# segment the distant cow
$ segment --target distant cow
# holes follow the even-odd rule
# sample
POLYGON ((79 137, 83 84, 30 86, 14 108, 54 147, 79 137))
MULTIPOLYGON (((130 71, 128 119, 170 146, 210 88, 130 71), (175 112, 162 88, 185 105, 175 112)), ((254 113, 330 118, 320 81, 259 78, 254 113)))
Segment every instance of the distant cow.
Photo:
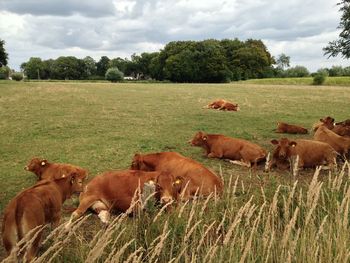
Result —
POLYGON ((300 126, 288 124, 283 122, 278 122, 277 125, 277 129, 274 131, 277 133, 281 133, 298 134, 307 134, 308 132, 309 131, 305 128, 300 126))
POLYGON ((218 134, 209 134, 199 131, 201 132, 196 133, 192 140, 190 142, 192 146, 198 146, 204 148, 206 152, 206 156, 210 158, 221 158, 228 159, 234 161, 233 163, 250 167, 252 163, 256 166, 259 161, 265 160, 267 154, 266 150, 265 150, 258 145, 248 141, 241 139, 233 138, 218 134))
MULTIPOLYGON (((128 211, 133 200, 136 202, 140 202, 134 198, 142 194, 145 185, 149 183, 155 185, 155 197, 162 203, 167 203, 173 200, 177 200, 181 189, 183 178, 179 177, 175 178, 172 174, 157 171, 153 172, 149 172, 134 170, 125 170, 123 171, 109 171, 93 178, 86 186, 84 192, 81 193, 79 206, 73 213, 70 222, 65 226, 68 228, 71 222, 82 215, 88 208, 92 208, 99 216, 102 222, 107 223, 108 221, 110 211, 121 212, 127 212, 131 213, 133 211, 128 211)), ((140 204, 137 203, 136 209, 140 204)))
POLYGON ((28 171, 32 172, 36 175, 38 180, 47 179, 51 180, 54 179, 58 179, 62 177, 63 175, 67 175, 69 173, 74 173, 87 175, 87 171, 84 169, 80 167, 69 164, 61 163, 51 163, 45 159, 35 158, 33 158, 24 169, 28 171))
POLYGON ((336 159, 337 153, 329 144, 317 141, 311 140, 307 140, 299 139, 291 141, 287 138, 283 138, 279 140, 271 140, 271 143, 277 147, 274 149, 272 158, 268 166, 268 170, 275 166, 278 168, 283 169, 289 168, 290 159, 299 156, 298 167, 301 168, 315 167, 321 165, 328 165, 333 168, 336 164, 336 159))
POLYGON ((175 152, 159 152, 161 153, 141 154, 135 154, 132 162, 131 169, 147 171, 159 171, 171 173, 175 178, 179 177, 183 178, 181 193, 182 199, 186 200, 195 195, 198 190, 198 195, 206 196, 212 193, 217 193, 221 194, 223 190, 223 181, 216 175, 201 164, 189 158, 187 158, 175 152))
POLYGON ((238 105, 239 104, 235 104, 222 99, 218 100, 216 100, 211 103, 207 105, 207 108, 222 110, 231 111, 239 111, 240 109, 238 105))
MULTIPOLYGON (((15 246, 28 232, 37 227, 50 223, 55 227, 59 224, 62 203, 75 192, 82 191, 83 187, 82 185, 85 175, 70 173, 59 179, 49 180, 43 180, 31 187, 24 190, 12 199, 5 209, 2 230, 3 243, 9 255, 15 246)), ((29 262, 37 253, 42 234, 40 230, 33 243, 28 245, 26 259, 29 262)), ((30 238, 34 237, 34 233, 32 233, 30 238)))
POLYGON ((314 135, 314 139, 318 141, 321 141, 327 143, 334 148, 334 150, 340 154, 347 154, 350 148, 350 138, 344 137, 337 134, 332 131, 325 126, 321 125, 316 131, 314 135))

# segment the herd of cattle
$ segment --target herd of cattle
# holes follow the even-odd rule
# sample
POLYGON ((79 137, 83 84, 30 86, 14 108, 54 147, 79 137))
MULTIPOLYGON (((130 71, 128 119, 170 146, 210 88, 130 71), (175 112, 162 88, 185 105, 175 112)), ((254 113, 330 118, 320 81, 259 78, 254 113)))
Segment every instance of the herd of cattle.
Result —
MULTIPOLYGON (((160 152, 148 154, 135 154, 129 170, 105 172, 95 177, 83 187, 83 182, 87 177, 87 171, 80 167, 69 164, 59 163, 52 163, 44 159, 33 158, 24 169, 35 174, 38 180, 36 184, 22 191, 13 198, 5 209, 2 230, 3 244, 8 253, 17 253, 16 244, 28 233, 35 228, 49 223, 54 227, 59 224, 63 202, 75 192, 80 192, 78 208, 73 212, 70 219, 65 226, 69 230, 72 222, 85 213, 88 209, 92 209, 104 223, 109 222, 110 212, 128 212, 131 205, 135 200, 136 192, 141 196, 145 189, 151 189, 157 202, 162 205, 168 205, 176 201, 188 200, 196 196, 221 195, 225 186, 221 178, 201 164, 176 152, 160 152)), ((243 139, 233 138, 222 135, 199 132, 189 141, 191 145, 204 148, 207 158, 216 158, 227 159, 236 164, 251 167, 255 170, 260 163, 266 163, 265 170, 270 170, 275 166, 279 169, 290 169, 290 159, 298 156, 297 166, 301 168, 325 165, 331 168, 335 168, 337 158, 347 158, 350 148, 350 120, 335 124, 333 118, 325 117, 314 128, 314 138, 290 140, 286 138, 271 141, 275 148, 270 159, 267 151, 258 145, 243 139)), ((29 261, 37 254, 42 234, 39 230, 35 239, 20 256, 29 261)), ((284 123, 279 123, 276 132, 281 133, 305 134, 309 132, 305 128, 284 123)), ((209 104, 207 108, 225 109, 225 101, 218 107, 222 100, 217 104, 209 104)), ((232 104, 238 110, 238 105, 232 104)), ((138 201, 142 205, 141 197, 138 201)))

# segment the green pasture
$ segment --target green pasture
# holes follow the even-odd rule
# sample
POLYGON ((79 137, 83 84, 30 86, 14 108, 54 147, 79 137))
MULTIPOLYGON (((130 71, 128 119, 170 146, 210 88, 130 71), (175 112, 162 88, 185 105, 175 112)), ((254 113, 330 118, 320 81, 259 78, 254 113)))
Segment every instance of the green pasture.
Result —
MULTIPOLYGON (((232 175, 235 180, 238 176, 241 181, 239 186, 259 192, 263 187, 266 195, 273 196, 278 184, 291 185, 295 179, 311 181, 313 171, 302 171, 298 178, 293 178, 289 172, 274 171, 268 174, 264 174, 262 166, 255 173, 246 168, 234 166, 222 160, 204 158, 202 149, 190 146, 187 142, 199 130, 211 133, 219 133, 234 137, 246 139, 259 144, 271 151, 270 139, 287 136, 273 133, 277 121, 283 121, 309 128, 322 117, 330 115, 339 121, 350 117, 350 87, 334 86, 259 85, 246 82, 227 84, 189 84, 87 83, 53 82, 13 82, 5 81, 0 83, 0 211, 17 192, 35 183, 36 177, 23 169, 27 162, 33 157, 42 157, 54 162, 66 162, 81 166, 89 170, 90 178, 106 170, 128 168, 135 152, 145 153, 163 151, 176 151, 200 162, 224 177, 225 181, 232 175), (202 108, 209 102, 220 97, 238 103, 242 110, 238 112, 224 112, 202 108)), ((312 138, 312 134, 287 137, 312 138)))
POLYGON ((219 133, 253 141, 271 150, 272 146, 269 142, 272 138, 281 137, 273 132, 277 121, 284 121, 304 126, 308 128, 321 117, 329 115, 340 121, 350 116, 350 92, 348 87, 280 86, 233 84, 122 84, 94 83, 0 82, 0 149, 1 209, 19 190, 34 183, 36 177, 22 169, 28 160, 35 156, 42 157, 54 162, 68 162, 87 168, 92 176, 109 169, 125 169, 129 167, 131 159, 136 152, 177 151, 184 155, 200 161, 217 172, 221 166, 238 173, 246 174, 246 169, 229 165, 225 161, 205 159, 202 155, 202 150, 191 146, 186 142, 199 130, 211 133, 219 133), (207 103, 216 98, 224 98, 240 104, 241 112, 225 112, 203 109, 207 103))
MULTIPOLYGON (((244 83, 249 84, 253 84, 274 85, 312 85, 313 83, 313 78, 311 77, 303 77, 301 78, 275 78, 255 79, 249 80, 242 82, 244 83)), ((350 77, 327 77, 325 83, 322 85, 329 86, 350 86, 350 77)))

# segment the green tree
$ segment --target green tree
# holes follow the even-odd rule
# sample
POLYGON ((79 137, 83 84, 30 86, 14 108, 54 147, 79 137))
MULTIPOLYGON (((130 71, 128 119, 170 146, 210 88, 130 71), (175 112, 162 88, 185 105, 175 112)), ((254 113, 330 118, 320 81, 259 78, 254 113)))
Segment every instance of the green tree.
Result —
POLYGON ((119 69, 121 71, 125 73, 125 72, 127 65, 127 59, 125 59, 125 60, 119 57, 113 59, 112 58, 109 62, 108 68, 112 68, 115 67, 119 69))
POLYGON ((97 68, 96 69, 96 64, 95 60, 91 57, 90 56, 86 56, 82 61, 83 61, 84 67, 84 71, 85 71, 83 75, 86 77, 88 77, 96 74, 97 68))
POLYGON ((329 72, 329 76, 342 76, 344 75, 344 71, 342 67, 343 66, 333 66, 328 70, 329 72))
POLYGON ((0 66, 0 79, 8 79, 10 72, 10 68, 6 66, 2 66, 1 68, 0 66))
POLYGON ((106 56, 102 56, 98 62, 96 63, 97 71, 97 75, 101 76, 105 76, 107 70, 109 66, 109 63, 110 59, 106 56))
POLYGON ((285 71, 286 77, 306 77, 310 74, 306 67, 302 66, 297 66, 290 68, 285 71))
POLYGON ((105 75, 105 79, 111 81, 111 82, 115 82, 122 81, 124 76, 124 75, 121 71, 120 72, 118 68, 114 67, 115 68, 109 68, 106 73, 105 75))
POLYGON ((286 68, 288 68, 290 65, 290 56, 288 56, 283 53, 281 54, 280 54, 276 60, 277 67, 283 70, 286 68))
POLYGON ((28 79, 40 79, 44 67, 43 62, 40 57, 31 57, 28 62, 22 63, 21 68, 25 73, 28 79))
POLYGON ((77 57, 71 56, 66 56, 68 57, 61 56, 54 61, 52 65, 52 78, 57 79, 81 79, 83 74, 82 66, 83 64, 82 60, 75 58, 77 57))
POLYGON ((329 42, 327 47, 323 48, 324 54, 329 56, 327 57, 334 57, 340 54, 341 54, 341 56, 347 59, 350 58, 350 44, 349 46, 350 38, 350 0, 341 0, 337 5, 341 6, 340 7, 339 11, 342 12, 340 23, 338 27, 341 31, 338 39, 333 41, 329 42))
POLYGON ((6 66, 8 62, 8 55, 5 50, 5 41, 0 39, 0 67, 2 66, 6 66))

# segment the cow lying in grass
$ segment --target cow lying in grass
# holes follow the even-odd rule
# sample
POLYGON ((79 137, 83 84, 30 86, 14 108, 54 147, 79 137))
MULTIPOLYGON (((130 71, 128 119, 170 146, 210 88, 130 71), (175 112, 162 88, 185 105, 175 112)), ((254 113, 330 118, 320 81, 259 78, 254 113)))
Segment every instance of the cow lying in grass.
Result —
POLYGON ((29 262, 37 253, 41 239, 42 231, 27 234, 32 230, 43 225, 51 223, 54 228, 59 224, 61 212, 62 203, 75 192, 79 192, 83 190, 83 181, 85 178, 85 173, 82 174, 70 173, 58 179, 40 181, 35 185, 24 190, 11 200, 5 209, 2 231, 3 244, 9 255, 15 247, 17 243, 28 234, 29 235, 28 239, 34 239, 32 243, 28 244, 27 248, 22 254, 26 253, 26 261, 29 262), (33 236, 37 234, 37 237, 33 236))
POLYGON ((71 223, 77 218, 84 214, 89 207, 97 213, 102 222, 108 223, 111 210, 112 212, 126 212, 129 214, 140 208, 140 198, 145 187, 154 187, 155 197, 160 203, 164 204, 178 200, 183 181, 183 177, 174 177, 172 174, 164 172, 149 172, 134 170, 126 170, 122 171, 109 171, 95 177, 87 184, 84 190, 80 195, 80 203, 78 208, 73 213, 69 223, 65 226, 69 228, 71 223))
POLYGON ((200 131, 196 133, 192 140, 190 142, 192 146, 197 146, 201 147, 205 149, 205 155, 210 158, 215 158, 228 159, 232 161, 232 163, 249 167, 253 164, 256 168, 257 162, 264 161, 267 155, 266 151, 258 145, 248 141, 241 139, 233 138, 218 134, 208 134, 200 131))
POLYGON ((308 132, 309 131, 305 128, 300 126, 288 124, 283 122, 278 122, 277 125, 277 129, 274 131, 277 133, 281 133, 298 134, 307 134, 308 132))
POLYGON ((319 127, 322 126, 326 127, 327 128, 337 134, 341 136, 345 136, 350 137, 350 120, 346 120, 341 122, 335 123, 333 122, 335 122, 334 118, 328 116, 321 119, 320 118, 320 122, 317 123, 313 126, 315 133, 319 127))
POLYGON ((61 178, 63 175, 67 175, 69 173, 74 173, 87 175, 87 171, 84 169, 80 167, 69 164, 61 163, 52 163, 48 161, 45 159, 36 158, 32 158, 28 164, 24 169, 33 173, 36 175, 38 180, 49 179, 49 180, 61 178))
POLYGON ((329 144, 317 141, 311 140, 306 140, 298 139, 292 141, 286 138, 283 138, 279 140, 271 140, 271 143, 276 146, 273 152, 272 158, 268 165, 267 170, 268 171, 275 166, 281 169, 285 169, 289 168, 290 161, 298 156, 297 168, 309 168, 318 166, 322 165, 326 165, 330 168, 335 168, 336 164, 336 159, 337 153, 329 144))
POLYGON ((235 104, 222 99, 218 100, 216 100, 207 105, 206 108, 222 110, 227 111, 239 111, 240 109, 238 105, 239 104, 235 104))
POLYGON ((350 138, 341 136, 335 133, 324 125, 321 125, 316 131, 314 135, 314 139, 328 144, 337 152, 342 155, 346 155, 349 152, 350 148, 350 138))
POLYGON ((203 196, 207 196, 213 193, 221 194, 223 191, 223 182, 220 177, 219 177, 201 164, 189 158, 187 158, 175 152, 159 152, 161 153, 141 154, 135 154, 135 155, 132 161, 131 169, 146 171, 158 171, 171 173, 175 177, 183 178, 181 193, 181 200, 187 200, 196 195, 203 196))

